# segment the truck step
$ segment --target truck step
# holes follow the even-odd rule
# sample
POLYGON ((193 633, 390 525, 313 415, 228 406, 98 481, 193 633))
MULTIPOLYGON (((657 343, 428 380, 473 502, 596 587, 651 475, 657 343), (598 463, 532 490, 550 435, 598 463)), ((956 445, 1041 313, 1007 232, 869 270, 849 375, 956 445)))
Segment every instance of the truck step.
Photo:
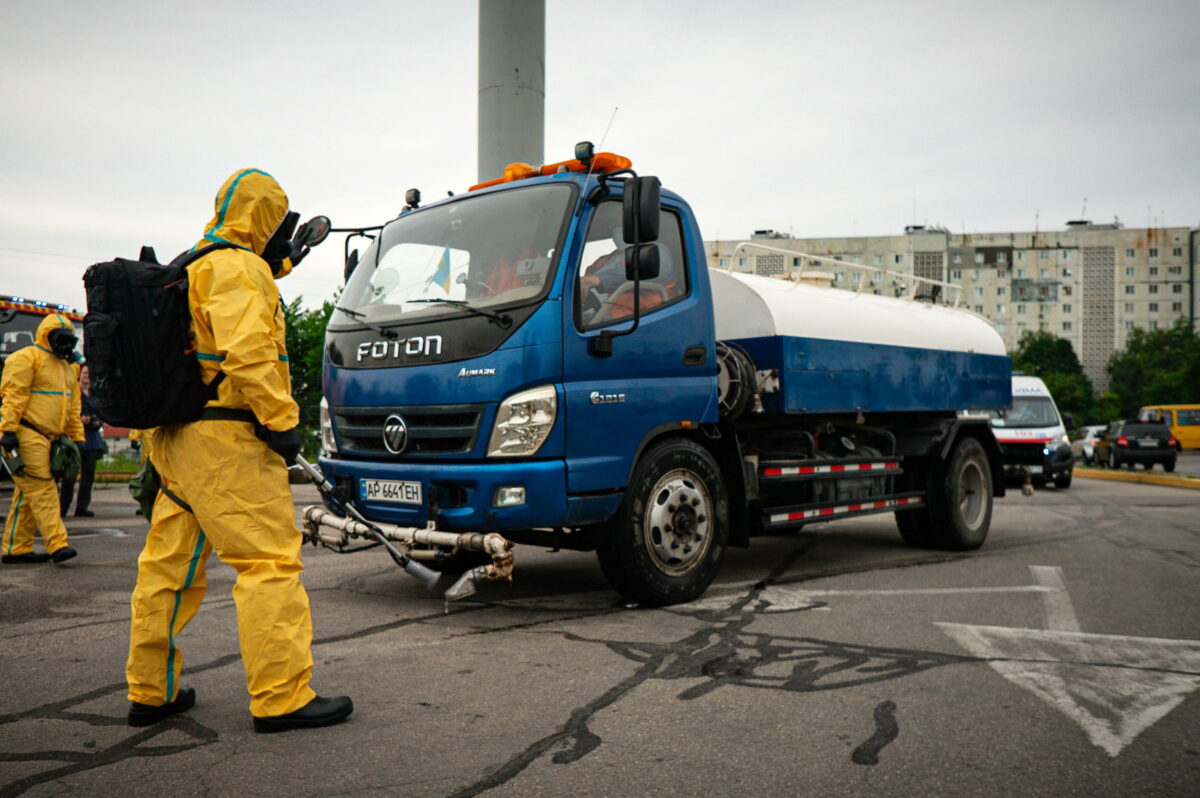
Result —
POLYGON ((892 511, 902 508, 916 508, 924 505, 924 493, 919 491, 883 497, 849 501, 845 500, 763 510, 763 526, 767 529, 783 528, 787 526, 859 515, 866 515, 892 511))
POLYGON ((895 475, 904 473, 901 467, 901 457, 881 458, 841 458, 833 460, 786 460, 764 461, 760 463, 759 477, 763 480, 792 480, 823 479, 859 475, 864 476, 895 475))

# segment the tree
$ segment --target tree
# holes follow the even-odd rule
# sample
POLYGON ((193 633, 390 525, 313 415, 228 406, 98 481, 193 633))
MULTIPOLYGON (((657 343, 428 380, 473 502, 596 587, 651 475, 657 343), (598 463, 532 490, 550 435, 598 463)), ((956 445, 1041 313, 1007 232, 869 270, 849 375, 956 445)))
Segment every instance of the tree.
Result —
POLYGON ((322 375, 324 352, 325 329, 337 299, 324 302, 320 309, 303 310, 300 306, 303 297, 298 297, 290 303, 283 306, 286 328, 286 344, 289 356, 289 367, 292 383, 292 393, 300 409, 300 432, 303 443, 303 455, 311 458, 319 447, 319 406, 322 395, 322 375))
POLYGON ((1132 417, 1143 405, 1187 403, 1194 402, 1200 397, 1200 337, 1186 319, 1180 318, 1172 328, 1156 330, 1134 329, 1130 334, 1125 348, 1112 356, 1107 367, 1112 393, 1116 396, 1122 417, 1132 417))
POLYGON ((1042 378, 1060 410, 1072 414, 1078 422, 1095 417, 1097 412, 1094 388, 1090 380, 1084 375, 1082 366, 1070 342, 1045 331, 1027 331, 1023 333, 1013 356, 1013 369, 1042 378))

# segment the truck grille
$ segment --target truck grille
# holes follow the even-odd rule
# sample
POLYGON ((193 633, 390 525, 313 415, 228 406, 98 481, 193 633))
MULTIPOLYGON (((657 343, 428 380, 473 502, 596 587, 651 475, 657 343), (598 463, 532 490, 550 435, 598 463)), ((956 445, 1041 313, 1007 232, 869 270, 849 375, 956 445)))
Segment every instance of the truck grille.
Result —
POLYGON ((392 414, 399 415, 405 422, 408 434, 407 443, 400 457, 418 457, 468 453, 473 449, 485 405, 430 405, 399 407, 353 407, 333 408, 331 413, 333 422, 339 436, 342 453, 353 455, 386 458, 396 457, 387 450, 383 442, 384 421, 392 414))

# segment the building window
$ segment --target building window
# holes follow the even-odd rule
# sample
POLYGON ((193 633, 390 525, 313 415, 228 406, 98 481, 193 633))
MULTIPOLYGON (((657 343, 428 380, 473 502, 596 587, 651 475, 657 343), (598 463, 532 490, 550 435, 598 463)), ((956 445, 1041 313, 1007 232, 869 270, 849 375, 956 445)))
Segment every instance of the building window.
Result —
POLYGON ((1004 286, 998 286, 996 290, 997 292, 997 296, 1005 296, 1007 292, 1007 288, 1004 286))
POLYGON ((882 266, 882 255, 878 254, 873 254, 873 264, 876 266, 882 266))
POLYGON ((802 258, 798 257, 792 257, 792 266, 797 267, 801 266, 802 258))
POLYGON ((996 275, 998 279, 1007 279, 1007 269, 998 269, 996 275))
POLYGON ((1158 248, 1149 248, 1149 255, 1152 259, 1158 257, 1158 248))
POLYGON ((978 304, 974 306, 974 309, 976 313, 982 315, 984 311, 983 306, 978 304))
POLYGON ((1182 257, 1182 247, 1177 247, 1172 249, 1172 257, 1182 257))
POLYGON ((996 263, 1007 263, 1007 253, 1002 251, 997 253, 996 263))
POLYGON ((1157 276, 1159 272, 1159 266, 1149 266, 1149 276, 1157 276))
POLYGON ((1016 311, 1019 316, 1025 314, 1026 306, 1019 304, 1016 311))
POLYGON ((1040 260, 1048 260, 1050 256, 1050 252, 1044 250, 1040 252, 1040 260))
POLYGON ((1173 284, 1172 287, 1172 293, 1179 294, 1183 292, 1183 284, 1173 284))
POLYGON ((1044 279, 1049 276, 1049 270, 1046 268, 1040 268, 1040 277, 1044 279))
POLYGON ((1168 273, 1172 275, 1182 275, 1182 266, 1168 266, 1168 273))
POLYGON ((980 264, 984 263, 984 253, 980 252, 976 252, 974 255, 974 262, 980 264))
POLYGON ((1029 298, 1029 293, 1028 286, 1022 285, 1017 287, 1017 299, 1024 300, 1029 298))
POLYGON ((1149 284, 1149 294, 1157 294, 1159 286, 1156 284, 1149 284))
POLYGON ((903 264, 903 254, 895 254, 893 257, 893 262, 896 264, 903 264))
POLYGON ((1131 248, 1125 250, 1125 254, 1127 258, 1135 258, 1135 250, 1131 248))
POLYGON ((952 257, 952 262, 956 264, 960 264, 962 262, 961 253, 954 253, 952 257))
POLYGON ((1073 255, 1072 251, 1068 250, 1063 252, 1062 255, 1063 260, 1071 260, 1073 255))
POLYGON ((1128 330, 1132 330, 1134 327, 1134 322, 1132 321, 1126 321, 1125 324, 1125 329, 1128 330))
POLYGON ((982 286, 979 286, 974 289, 976 297, 984 297, 984 290, 982 286))
POLYGON ((745 257, 741 257, 738 261, 738 266, 745 268, 747 259, 745 257))
POLYGON ((1065 267, 1061 271, 1061 275, 1068 278, 1072 276, 1072 269, 1065 267))
POLYGON ((728 267, 729 258, 720 258, 719 262, 720 268, 724 268, 728 267))
POLYGON ((1043 285, 1039 287, 1039 298, 1048 298, 1049 294, 1049 286, 1043 285))
POLYGON ((1153 330, 1157 330, 1158 328, 1158 322, 1155 320, 1151 320, 1149 323, 1149 329, 1153 330))
POLYGON ((1154 302, 1149 303, 1149 311, 1153 313, 1158 312, 1159 308, 1158 303, 1154 302))
POLYGON ((1072 295, 1073 289, 1071 285, 1062 285, 1060 290, 1063 296, 1068 296, 1072 295))
POLYGON ((1128 303, 1124 303, 1124 313, 1134 313, 1134 303, 1130 302, 1126 302, 1128 303))
POLYGON ((1026 269, 1022 268, 1018 268, 1016 274, 1017 278, 1024 278, 1026 275, 1026 269))
POLYGON ((1027 252, 1022 251, 1016 252, 1016 259, 1019 261, 1025 261, 1027 252))
POLYGON ((855 272, 852 276, 852 282, 857 283, 861 283, 862 274, 859 272, 855 272))
POLYGON ((1182 302, 1173 302, 1171 306, 1172 312, 1182 312, 1182 302))
POLYGON ((950 273, 951 280, 962 280, 962 270, 952 270, 950 273))
POLYGON ((1136 273, 1135 267, 1130 266, 1125 268, 1125 277, 1134 277, 1136 273))
POLYGON ((1062 306, 1062 312, 1067 313, 1072 313, 1072 305, 1069 303, 1064 303, 1062 306))
POLYGON ((1007 329, 1007 323, 1001 322, 996 324, 996 329, 1000 334, 1004 334, 1007 329))
POLYGON ((972 279, 977 281, 981 279, 981 271, 977 269, 972 271, 972 279))
POLYGON ((1006 305, 1002 303, 997 305, 997 314, 1006 314, 1006 305))
POLYGON ((1131 295, 1135 294, 1135 285, 1126 285, 1124 288, 1124 294, 1131 295))
POLYGON ((1072 328, 1072 321, 1063 321, 1062 324, 1062 331, 1070 331, 1072 328))

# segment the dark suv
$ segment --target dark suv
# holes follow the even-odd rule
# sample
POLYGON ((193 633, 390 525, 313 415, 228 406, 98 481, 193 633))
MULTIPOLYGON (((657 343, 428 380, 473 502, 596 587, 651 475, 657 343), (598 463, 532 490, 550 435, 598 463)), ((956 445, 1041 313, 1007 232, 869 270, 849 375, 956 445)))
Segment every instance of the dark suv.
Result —
POLYGON ((1114 469, 1124 465, 1131 469, 1140 462, 1146 470, 1152 469, 1155 463, 1161 463, 1165 471, 1174 472, 1178 444, 1167 425, 1161 422, 1125 420, 1110 423, 1102 437, 1095 442, 1095 461, 1114 469))

